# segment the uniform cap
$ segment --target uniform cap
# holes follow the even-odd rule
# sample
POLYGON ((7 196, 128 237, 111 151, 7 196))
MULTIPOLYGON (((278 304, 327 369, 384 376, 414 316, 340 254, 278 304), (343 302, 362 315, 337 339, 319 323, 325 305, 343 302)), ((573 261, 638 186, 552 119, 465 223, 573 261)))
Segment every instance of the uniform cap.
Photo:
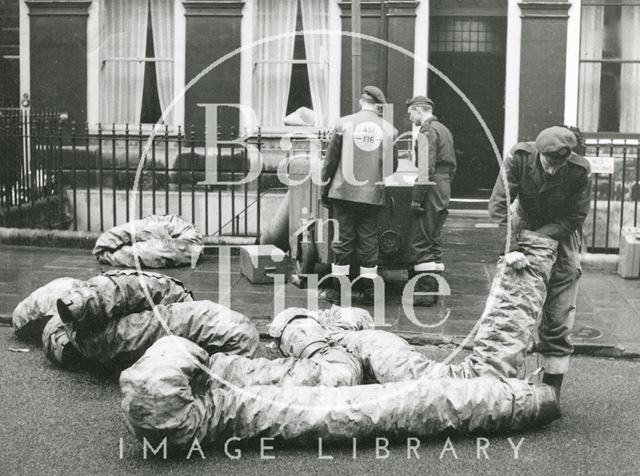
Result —
POLYGON ((545 155, 550 154, 554 154, 564 149, 568 150, 569 152, 577 146, 577 141, 574 133, 565 127, 553 126, 540 132, 535 141, 536 150, 545 155))
POLYGON ((434 103, 431 99, 426 96, 420 95, 418 95, 406 101, 407 106, 418 106, 418 105, 434 107, 434 103))
POLYGON ((386 99, 384 93, 378 88, 374 86, 368 85, 363 88, 362 98, 375 102, 377 104, 386 104, 386 99))

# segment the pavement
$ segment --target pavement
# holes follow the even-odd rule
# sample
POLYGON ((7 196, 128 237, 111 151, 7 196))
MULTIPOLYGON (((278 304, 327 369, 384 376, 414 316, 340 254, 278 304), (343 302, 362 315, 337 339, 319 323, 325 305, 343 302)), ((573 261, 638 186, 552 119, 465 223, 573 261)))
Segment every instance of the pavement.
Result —
MULTIPOLYGON (((409 319, 401 306, 401 294, 406 281, 406 274, 396 271, 385 274, 385 313, 377 317, 379 327, 400 334, 414 344, 444 344, 452 342, 465 342, 482 312, 496 268, 497 251, 493 229, 478 227, 480 219, 472 217, 458 217, 447 222, 444 233, 446 271, 443 275, 451 289, 451 295, 441 298, 437 305, 431 308, 415 307, 415 318, 409 319)), ((615 357, 640 357, 640 281, 623 279, 594 265, 588 265, 581 280, 574 333, 576 352, 615 357)), ((15 306, 35 289, 58 277, 68 276, 80 279, 87 279, 111 267, 99 265, 88 249, 0 245, 0 322, 7 323, 15 306)), ((261 332, 265 334, 274 312, 274 286, 270 284, 252 284, 240 273, 240 260, 236 249, 231 258, 230 288, 231 292, 230 302, 233 309, 250 317, 261 332)), ((196 299, 207 299, 220 302, 220 257, 216 253, 203 255, 195 268, 166 269, 160 271, 179 279, 193 292, 196 299)), ((308 298, 315 299, 314 294, 288 283, 284 289, 284 302, 286 306, 308 307, 308 298)), ((329 307, 327 303, 319 299, 319 308, 329 307)))

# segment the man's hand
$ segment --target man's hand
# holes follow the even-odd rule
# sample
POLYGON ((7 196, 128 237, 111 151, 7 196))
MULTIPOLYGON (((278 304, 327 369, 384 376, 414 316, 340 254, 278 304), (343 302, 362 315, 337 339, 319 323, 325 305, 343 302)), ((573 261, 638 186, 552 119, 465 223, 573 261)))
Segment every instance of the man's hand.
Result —
POLYGON ((420 202, 416 201, 412 201, 411 204, 411 209, 413 213, 418 214, 422 213, 425 211, 420 202))
POLYGON ((528 260, 525 255, 521 252, 517 251, 513 251, 505 254, 505 263, 510 267, 515 270, 521 270, 529 266, 528 260))

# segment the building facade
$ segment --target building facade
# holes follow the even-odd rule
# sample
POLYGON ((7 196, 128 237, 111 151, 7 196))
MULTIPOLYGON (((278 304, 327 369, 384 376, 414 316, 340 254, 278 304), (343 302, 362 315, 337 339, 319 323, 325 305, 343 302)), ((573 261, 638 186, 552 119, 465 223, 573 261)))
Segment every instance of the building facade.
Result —
MULTIPOLYGON (((234 108, 220 109, 220 124, 251 133, 258 125, 276 135, 286 133, 282 118, 302 105, 315 110, 315 128, 330 127, 337 117, 352 111, 352 5, 350 1, 315 0, 19 0, 19 97, 28 96, 33 107, 54 107, 77 123, 128 125, 152 124, 161 119, 172 128, 191 126, 204 128, 204 103, 242 104, 255 113, 240 113, 234 108)), ((361 48, 362 84, 378 84, 394 107, 394 123, 401 132, 411 130, 404 101, 415 94, 428 94, 435 102, 435 114, 453 130, 460 165, 453 192, 457 198, 486 196, 499 170, 495 151, 502 153, 519 141, 533 139, 540 129, 555 124, 578 125, 585 132, 611 135, 640 133, 640 0, 433 0, 429 1, 369 0, 361 1, 361 48)))

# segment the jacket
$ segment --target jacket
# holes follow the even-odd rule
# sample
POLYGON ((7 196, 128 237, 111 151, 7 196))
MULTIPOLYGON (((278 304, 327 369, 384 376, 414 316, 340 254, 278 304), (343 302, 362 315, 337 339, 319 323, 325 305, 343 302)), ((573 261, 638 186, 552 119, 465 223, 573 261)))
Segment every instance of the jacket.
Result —
POLYGON ((338 119, 323 164, 322 173, 323 189, 322 193, 323 199, 335 199, 381 206, 385 204, 384 178, 393 173, 397 167, 397 154, 394 146, 397 130, 373 111, 363 110, 357 113, 338 119))
MULTIPOLYGON (((518 197, 518 214, 523 217, 531 229, 555 239, 560 240, 575 232, 579 232, 589 212, 591 183, 589 162, 575 153, 571 153, 566 165, 562 167, 553 175, 546 174, 542 168, 539 153, 532 142, 516 144, 511 153, 504 161, 502 166, 506 174, 511 203, 518 197)), ((507 201, 505 186, 500 175, 495 184, 489 203, 490 216, 501 225, 506 225, 510 205, 507 201)))
POLYGON ((437 117, 432 116, 421 125, 418 136, 415 142, 414 148, 418 170, 418 176, 414 185, 412 200, 418 202, 422 203, 428 190, 428 183, 433 181, 433 177, 435 173, 445 174, 449 175, 449 179, 453 181, 457 167, 453 138, 451 133, 448 128, 438 121, 437 117), (428 164, 425 164, 425 159, 428 155, 428 164))

